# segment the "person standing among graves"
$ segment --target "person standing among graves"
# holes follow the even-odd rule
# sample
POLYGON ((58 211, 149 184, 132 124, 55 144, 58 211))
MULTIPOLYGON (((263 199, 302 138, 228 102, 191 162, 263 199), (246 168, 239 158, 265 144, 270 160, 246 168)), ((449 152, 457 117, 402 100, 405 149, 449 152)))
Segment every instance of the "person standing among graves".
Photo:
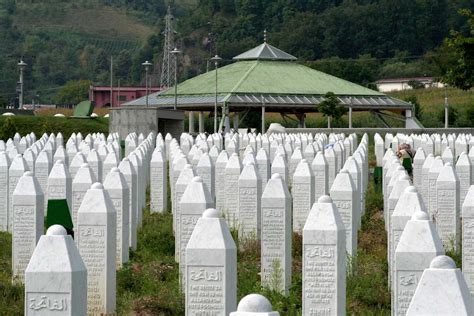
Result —
POLYGON ((399 158, 400 162, 409 174, 411 178, 413 169, 412 165, 413 161, 414 153, 411 148, 412 147, 408 144, 405 143, 398 145, 397 156, 399 158))

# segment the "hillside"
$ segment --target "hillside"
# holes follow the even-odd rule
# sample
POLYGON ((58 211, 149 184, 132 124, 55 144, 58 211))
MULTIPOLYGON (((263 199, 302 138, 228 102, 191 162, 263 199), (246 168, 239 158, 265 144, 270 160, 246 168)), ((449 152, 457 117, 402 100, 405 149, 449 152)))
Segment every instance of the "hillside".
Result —
POLYGON ((74 2, 66 2, 53 6, 47 3, 29 3, 19 2, 13 16, 13 26, 17 28, 20 33, 29 35, 43 33, 47 33, 53 36, 75 35, 81 37, 87 42, 89 40, 128 41, 139 46, 154 32, 152 26, 145 24, 126 10, 108 6, 98 3, 93 3, 86 5, 77 4, 74 2))
MULTIPOLYGON (((453 55, 442 43, 452 29, 469 34, 468 20, 457 13, 460 8, 474 9, 474 2, 467 0, 412 1, 372 0, 343 1, 339 0, 316 1, 232 0, 180 0, 173 2, 174 26, 177 46, 183 51, 178 72, 179 79, 184 80, 206 70, 207 59, 217 53, 223 58, 222 64, 230 62, 232 57, 262 42, 265 28, 270 43, 298 57, 299 61, 317 69, 366 86, 383 76, 441 76, 446 70, 446 62, 453 55)), ((143 84, 144 71, 141 63, 147 60, 154 62, 151 76, 152 84, 159 84, 160 64, 162 57, 164 19, 169 1, 161 0, 142 1, 138 0, 0 0, 0 106, 14 102, 16 96, 15 87, 18 76, 17 62, 22 57, 28 65, 25 74, 25 99, 28 104, 33 98, 42 103, 53 103, 58 89, 70 80, 89 80, 96 84, 109 84, 110 57, 114 58, 114 81, 120 79, 122 86, 143 84)))

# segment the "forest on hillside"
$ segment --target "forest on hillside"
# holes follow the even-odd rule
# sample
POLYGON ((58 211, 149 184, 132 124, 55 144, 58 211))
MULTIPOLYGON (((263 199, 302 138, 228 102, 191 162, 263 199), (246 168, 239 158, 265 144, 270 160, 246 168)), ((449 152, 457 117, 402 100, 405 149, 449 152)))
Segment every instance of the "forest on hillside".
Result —
POLYGON ((168 4, 173 8, 176 45, 185 53, 180 57, 179 78, 183 80, 205 71, 209 57, 217 53, 223 58, 223 64, 231 62, 232 57, 263 42, 263 30, 267 30, 269 43, 298 57, 299 61, 312 67, 367 86, 379 78, 413 76, 441 76, 455 57, 444 40, 454 30, 466 36, 471 32, 467 17, 459 14, 460 9, 474 10, 474 2, 469 0, 266 0, 184 0, 178 1, 150 0, 96 0, 66 1, 0 0, 0 104, 10 103, 16 96, 15 88, 18 75, 17 62, 22 57, 27 64, 25 79, 26 102, 34 98, 43 103, 56 102, 59 88, 71 80, 86 80, 95 84, 109 84, 110 58, 113 57, 114 83, 120 79, 121 85, 143 85, 144 72, 140 63, 148 59, 153 62, 153 84, 159 84, 160 64, 162 58, 164 18, 168 4))

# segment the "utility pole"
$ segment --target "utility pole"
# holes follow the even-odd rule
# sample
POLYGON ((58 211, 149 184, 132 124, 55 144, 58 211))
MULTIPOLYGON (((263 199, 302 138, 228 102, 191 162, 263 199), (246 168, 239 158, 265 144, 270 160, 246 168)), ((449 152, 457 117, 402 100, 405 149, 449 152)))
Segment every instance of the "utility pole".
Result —
POLYGON ((20 70, 20 74, 19 81, 20 86, 19 105, 19 109, 22 109, 23 107, 24 88, 24 70, 27 65, 23 60, 19 60, 21 61, 17 64, 19 66, 20 70))
POLYGON ((171 53, 174 47, 174 34, 175 32, 172 26, 173 16, 171 13, 171 8, 169 5, 165 19, 164 41, 163 52, 163 58, 161 66, 161 72, 160 85, 167 88, 172 86, 175 84, 173 76, 175 66, 171 59, 171 53))
POLYGON ((178 67, 177 65, 178 59, 178 55, 182 52, 175 47, 171 52, 174 58, 174 100, 174 110, 178 109, 177 108, 178 99, 177 90, 178 81, 177 78, 177 71, 178 67))
POLYGON ((141 65, 145 67, 145 76, 146 94, 146 107, 148 107, 148 96, 149 92, 148 77, 149 68, 152 66, 152 63, 148 61, 146 61, 141 65))
POLYGON ((449 126, 449 106, 448 102, 447 89, 445 84, 445 128, 448 128, 449 126))
POLYGON ((222 60, 217 54, 210 60, 214 62, 215 70, 215 93, 214 112, 214 133, 217 133, 217 114, 218 94, 218 62, 222 60))

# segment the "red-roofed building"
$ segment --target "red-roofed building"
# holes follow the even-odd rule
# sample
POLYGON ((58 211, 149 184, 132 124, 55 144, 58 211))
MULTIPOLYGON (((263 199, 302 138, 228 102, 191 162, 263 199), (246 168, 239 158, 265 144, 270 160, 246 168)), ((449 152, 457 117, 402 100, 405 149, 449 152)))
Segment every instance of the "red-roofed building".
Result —
MULTIPOLYGON (((124 103, 132 101, 146 95, 146 87, 112 87, 112 103, 111 100, 111 86, 92 86, 91 84, 89 91, 89 100, 94 101, 96 107, 120 107, 124 103)), ((148 90, 149 94, 160 91, 162 89, 159 87, 150 87, 148 90)))

